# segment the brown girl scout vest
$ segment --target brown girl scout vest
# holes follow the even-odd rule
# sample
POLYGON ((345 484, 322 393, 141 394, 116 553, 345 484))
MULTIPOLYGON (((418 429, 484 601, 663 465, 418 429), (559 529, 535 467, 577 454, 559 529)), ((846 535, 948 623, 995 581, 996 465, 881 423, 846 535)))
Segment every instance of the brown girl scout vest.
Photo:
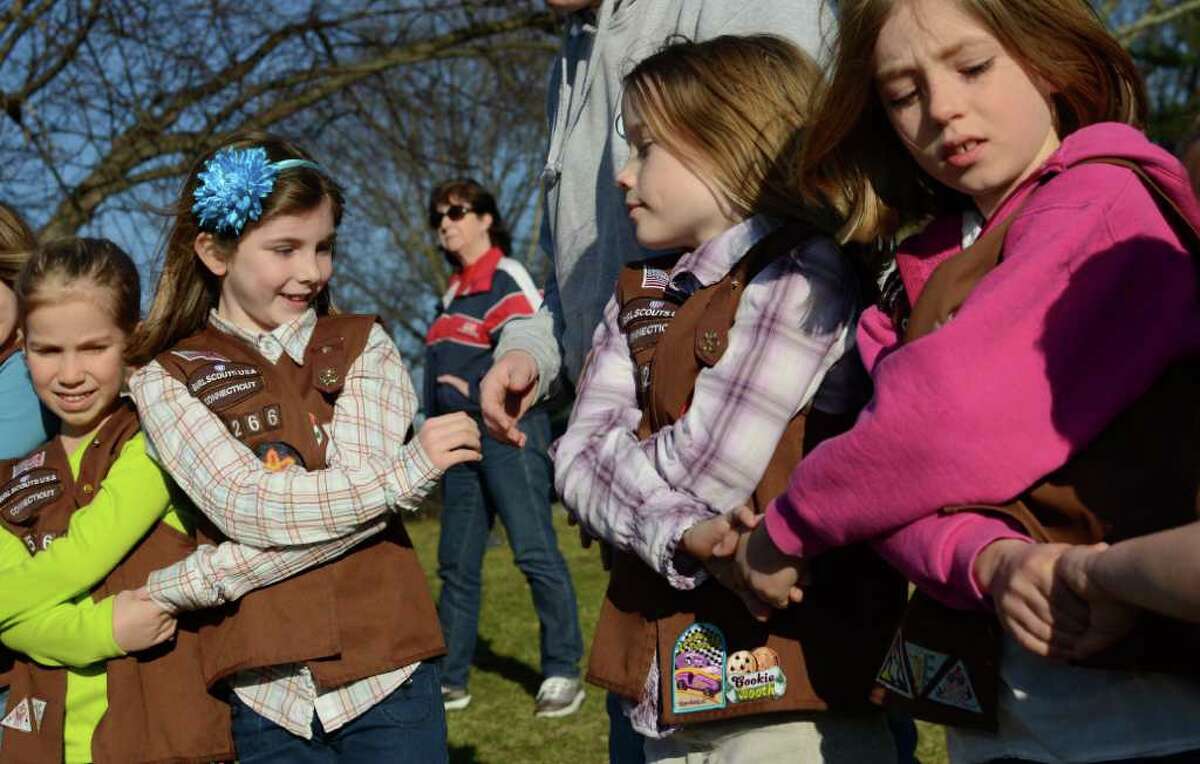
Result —
MULTIPOLYGON (((588 680, 632 700, 640 696, 657 649, 662 723, 672 725, 775 712, 866 708, 875 670, 903 609, 905 586, 902 578, 863 546, 842 549, 813 561, 803 603, 774 614, 766 624, 753 620, 742 601, 713 579, 690 591, 677 591, 633 554, 616 552, 589 663, 588 680)), ((721 359, 744 286, 767 264, 810 236, 805 229, 788 224, 764 238, 721 281, 699 290, 680 305, 663 293, 674 256, 625 267, 617 286, 620 327, 630 343, 643 415, 639 432, 642 439, 684 415, 699 372, 721 359)), ((804 453, 822 440, 850 428, 855 416, 825 414, 810 407, 791 419, 750 502, 757 512, 786 490, 789 474, 804 453)))
MULTIPOLYGON (((305 662, 319 688, 332 688, 445 653, 437 616, 423 574, 401 519, 393 515, 386 529, 339 559, 244 596, 241 600, 216 609, 201 633, 205 675, 210 685, 236 672, 258 667, 305 662)), ((232 434, 259 456, 269 469, 283 469, 294 464, 311 471, 326 468, 326 428, 349 367, 362 352, 375 319, 371 316, 321 316, 310 339, 302 366, 285 353, 274 366, 244 341, 207 327, 155 359, 200 401, 223 420, 232 434)), ((201 525, 201 541, 218 544, 226 538, 207 521, 201 525)))
MULTIPOLYGON (((1196 521, 1200 501, 1200 359, 1190 358, 1174 364, 1143 396, 1123 412, 1091 443, 1062 466, 1011 501, 999 506, 968 505, 943 508, 944 514, 969 510, 1012 517, 1035 541, 1077 544, 1112 543, 1196 521)), ((1000 626, 994 615, 950 609, 919 592, 913 598, 877 678, 875 699, 938 723, 996 729, 1000 626)), ((923 288, 903 330, 906 343, 929 333, 950 320, 978 282, 1001 261, 1004 237, 1019 209, 968 248, 939 265, 923 288)), ((1200 626, 1146 612, 1130 637, 1084 664, 1095 667, 1200 674, 1200 626)), ((1087 161, 1120 165, 1134 171, 1152 193, 1164 215, 1195 257, 1200 257, 1200 235, 1170 199, 1139 166, 1119 158, 1100 158, 1087 161)), ((896 317, 902 321, 906 306, 900 305, 896 317)))
MULTIPOLYGON (((92 738, 92 752, 95 762, 207 762, 234 758, 228 706, 207 692, 201 665, 196 620, 181 616, 175 639, 132 656, 111 659, 106 663, 108 707, 92 738)), ((23 459, 0 462, 0 524, 23 541, 34 555, 44 550, 54 538, 66 533, 72 513, 89 503, 124 445, 140 428, 135 408, 126 401, 96 433, 82 461, 78 479, 74 479, 60 441, 55 439, 23 459)), ((35 764, 62 760, 68 671, 39 665, 19 657, 11 676, 11 689, 5 713, 0 761, 35 764)), ((195 541, 160 521, 91 594, 95 600, 143 586, 151 572, 179 561, 195 549, 195 541)))

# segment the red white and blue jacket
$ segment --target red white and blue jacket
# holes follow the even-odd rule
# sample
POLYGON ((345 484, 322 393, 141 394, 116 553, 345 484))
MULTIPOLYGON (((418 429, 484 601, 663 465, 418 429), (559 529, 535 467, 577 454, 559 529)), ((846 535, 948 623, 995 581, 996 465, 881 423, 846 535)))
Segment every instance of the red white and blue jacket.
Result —
POLYGON ((531 315, 541 306, 541 295, 523 265, 502 253, 498 248, 492 248, 478 260, 451 277, 448 289, 441 299, 439 311, 426 336, 426 360, 424 378, 424 403, 426 416, 433 416, 463 410, 475 413, 479 412, 479 382, 492 364, 494 346, 504 325, 513 318, 531 315), (436 383, 437 377, 444 374, 460 377, 469 384, 469 396, 464 397, 452 385, 436 383))

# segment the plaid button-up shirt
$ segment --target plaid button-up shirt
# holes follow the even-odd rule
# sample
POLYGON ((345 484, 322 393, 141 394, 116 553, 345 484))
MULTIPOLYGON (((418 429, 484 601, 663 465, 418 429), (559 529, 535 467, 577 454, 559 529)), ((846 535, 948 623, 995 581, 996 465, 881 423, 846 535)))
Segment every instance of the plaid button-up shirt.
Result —
MULTIPOLYGON (((689 408, 682 418, 641 442, 636 433, 642 414, 637 402, 634 369, 627 340, 618 327, 619 306, 611 299, 596 333, 566 434, 553 445, 556 489, 587 530, 624 551, 636 554, 678 589, 692 589, 705 574, 678 571, 674 564, 677 544, 688 527, 745 503, 762 477, 787 423, 815 397, 819 409, 835 413, 860 404, 863 392, 852 364, 834 365, 852 346, 852 330, 858 306, 856 278, 834 244, 826 238, 797 242, 793 251, 767 265, 746 287, 729 331, 727 349, 717 364, 700 372, 689 408)), ((687 272, 703 287, 723 279, 751 247, 776 227, 760 215, 747 220, 681 257, 669 275, 674 284, 687 272)), ((638 732, 658 737, 658 670, 655 662, 637 707, 627 709, 638 732)))
MULTIPOLYGON (((418 404, 407 370, 394 344, 380 326, 374 326, 363 353, 351 364, 328 427, 327 469, 309 472, 297 467, 269 473, 255 454, 230 434, 224 424, 155 361, 138 371, 129 382, 154 456, 199 507, 233 542, 203 546, 183 561, 151 575, 148 587, 153 599, 176 611, 215 606, 340 556, 384 527, 388 511, 415 508, 441 477, 416 440, 404 442, 418 404)), ((231 679, 231 686, 251 709, 298 735, 310 739, 314 712, 329 732, 356 718, 407 680, 418 663, 320 693, 304 665, 272 666, 243 672, 231 679)), ((285 354, 300 364, 317 320, 312 310, 268 333, 250 333, 210 312, 211 326, 248 342, 272 365, 285 354)))

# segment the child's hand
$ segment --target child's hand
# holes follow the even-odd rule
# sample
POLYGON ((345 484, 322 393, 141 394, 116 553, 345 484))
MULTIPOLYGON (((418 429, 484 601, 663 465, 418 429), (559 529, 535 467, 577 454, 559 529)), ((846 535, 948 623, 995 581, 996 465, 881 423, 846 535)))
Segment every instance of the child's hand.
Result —
POLYGON ((708 574, 726 588, 738 596, 754 619, 765 623, 775 611, 770 606, 762 601, 746 586, 740 577, 736 562, 733 557, 713 557, 703 563, 708 574))
MULTIPOLYGON (((701 522, 689 528, 680 541, 680 546, 690 555, 703 563, 707 571, 721 584, 738 595, 756 620, 766 621, 772 613, 772 605, 763 599, 752 587, 738 559, 763 518, 747 506, 743 506, 724 515, 701 522)), ((782 607, 801 600, 804 592, 799 588, 805 573, 805 566, 802 560, 788 558, 789 582, 784 595, 786 602, 782 607)))
POLYGON ((681 550, 697 561, 706 562, 714 557, 730 557, 736 548, 738 538, 737 521, 732 512, 698 522, 687 529, 680 539, 678 546, 681 550))
POLYGON ((443 471, 456 464, 481 460, 481 442, 479 428, 474 419, 463 411, 426 419, 418 435, 418 439, 430 462, 437 468, 443 471))
POLYGON ((118 646, 127 654, 150 648, 169 639, 174 635, 177 624, 176 619, 150 598, 147 591, 144 587, 135 591, 122 591, 116 596, 113 608, 113 635, 118 646))
POLYGON ((1003 539, 987 545, 976 558, 974 574, 980 588, 991 596, 1001 624, 1022 647, 1038 655, 1067 659, 1075 658, 1089 621, 1088 604, 1054 573, 1060 557, 1071 548, 1065 544, 1030 543, 1016 539, 1003 539))
POLYGON ((807 564, 801 559, 788 556, 779 551, 770 538, 765 527, 756 522, 754 528, 741 534, 734 556, 739 574, 749 589, 764 603, 776 609, 784 609, 802 600, 803 592, 800 587, 807 573, 807 564))
POLYGON ((1136 623, 1139 609, 1115 598, 1100 585, 1093 574, 1093 566, 1099 557, 1109 547, 1105 542, 1089 546, 1074 546, 1062 553, 1055 566, 1055 576, 1087 603, 1089 609, 1087 629, 1075 645, 1073 657, 1077 659, 1085 658, 1112 646, 1128 635, 1136 623))

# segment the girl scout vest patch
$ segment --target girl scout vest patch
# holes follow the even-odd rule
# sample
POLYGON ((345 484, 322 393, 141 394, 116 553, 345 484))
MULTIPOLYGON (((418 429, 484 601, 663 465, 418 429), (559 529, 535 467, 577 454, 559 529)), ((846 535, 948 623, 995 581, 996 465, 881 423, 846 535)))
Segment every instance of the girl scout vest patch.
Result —
POLYGON ((675 643, 672 655, 673 674, 672 709, 675 713, 690 713, 724 708, 726 704, 725 690, 726 646, 724 635, 716 626, 708 623, 694 623, 684 630, 675 643))
POLYGON ((765 645, 752 649, 737 650, 730 655, 724 633, 712 623, 700 622, 688 626, 676 640, 672 653, 672 709, 674 713, 688 713, 725 708, 729 705, 753 701, 778 700, 786 694, 787 682, 776 651, 765 645))
POLYGON ((771 648, 764 645, 751 650, 737 651, 730 655, 727 662, 727 683, 726 696, 729 703, 736 703, 763 700, 776 700, 783 697, 787 688, 787 680, 780 663, 778 654, 771 648))

